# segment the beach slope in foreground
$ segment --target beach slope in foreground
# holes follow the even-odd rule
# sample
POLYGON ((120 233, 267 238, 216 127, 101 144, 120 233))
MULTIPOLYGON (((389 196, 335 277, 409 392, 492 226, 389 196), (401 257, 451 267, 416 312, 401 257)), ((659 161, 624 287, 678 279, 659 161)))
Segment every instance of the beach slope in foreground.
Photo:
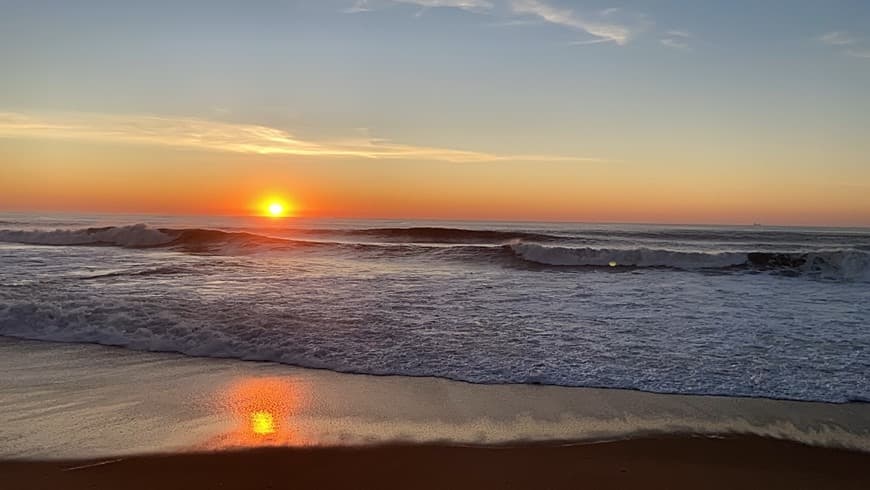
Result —
POLYGON ((529 445, 490 447, 419 445, 297 449, 259 449, 236 452, 202 453, 87 461, 23 462, 0 463, 5 488, 27 489, 46 488, 88 489, 99 488, 151 489, 238 488, 676 488, 868 488, 870 484, 870 456, 866 453, 813 447, 790 442, 751 437, 717 439, 672 437, 641 439, 581 445, 529 445))

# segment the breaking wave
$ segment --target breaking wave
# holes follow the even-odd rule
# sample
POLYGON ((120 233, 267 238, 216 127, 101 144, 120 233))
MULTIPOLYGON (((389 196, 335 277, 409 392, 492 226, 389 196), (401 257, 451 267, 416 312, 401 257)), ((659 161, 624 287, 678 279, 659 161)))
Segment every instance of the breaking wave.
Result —
POLYGON ((743 265, 747 262, 747 254, 731 253, 682 252, 641 248, 623 250, 619 249, 593 248, 585 247, 579 248, 559 246, 546 246, 534 243, 518 242, 510 245, 511 250, 523 259, 544 265, 563 266, 612 266, 696 268, 719 268, 743 265))
POLYGON ((551 246, 522 242, 510 244, 510 249, 522 259, 535 263, 551 266, 630 267, 642 268, 649 267, 684 269, 719 269, 748 268, 759 270, 776 270, 812 274, 822 278, 856 280, 870 280, 870 254, 856 250, 838 250, 815 252, 714 252, 677 251, 645 248, 621 249, 551 246))
POLYGON ((413 242, 442 243, 504 243, 515 240, 542 241, 549 242, 565 238, 548 234, 512 231, 462 229, 438 227, 412 227, 408 228, 379 228, 356 230, 345 230, 340 233, 351 236, 377 238, 386 241, 413 242))
POLYGON ((174 237, 157 229, 150 228, 143 224, 125 226, 77 229, 59 229, 47 231, 0 230, 0 241, 7 242, 41 245, 106 245, 136 248, 160 246, 172 242, 174 237))
MULTIPOLYGON (((134 248, 140 248, 182 243, 190 244, 232 240, 261 241, 301 241, 277 238, 245 232, 233 232, 202 228, 179 229, 153 228, 143 224, 124 226, 74 229, 60 229, 44 231, 0 230, 0 241, 46 245, 111 245, 134 248)), ((562 239, 557 236, 537 233, 429 227, 412 227, 408 228, 380 228, 349 230, 292 230, 299 235, 325 235, 374 239, 379 242, 467 244, 475 243, 488 244, 502 244, 517 240, 538 241, 546 242, 562 239)))
MULTIPOLYGON (((432 258, 449 258, 489 263, 519 260, 529 265, 550 267, 615 268, 666 268, 683 270, 720 269, 770 271, 832 279, 870 281, 870 253, 859 249, 816 250, 811 252, 791 251, 727 251, 719 252, 674 250, 644 247, 608 248, 577 246, 581 238, 522 232, 425 227, 407 228, 385 228, 329 231, 345 237, 356 237, 354 241, 316 241, 276 237, 253 233, 194 228, 184 229, 152 228, 143 224, 125 226, 41 231, 0 230, 0 241, 38 245, 61 246, 115 246, 129 248, 149 248, 162 247, 185 252, 227 255, 254 253, 263 249, 294 249, 307 246, 338 247, 361 253, 376 253, 377 258, 423 255, 432 258)), ((300 236, 315 234, 317 230, 294 230, 300 236)))
POLYGON ((127 248, 182 247, 189 250, 195 250, 199 247, 226 245, 240 245, 286 243, 293 243, 293 240, 276 238, 244 232, 230 232, 218 230, 193 228, 185 229, 152 228, 144 224, 133 225, 76 229, 61 229, 45 231, 0 230, 0 242, 9 242, 36 245, 67 246, 115 246, 127 248))

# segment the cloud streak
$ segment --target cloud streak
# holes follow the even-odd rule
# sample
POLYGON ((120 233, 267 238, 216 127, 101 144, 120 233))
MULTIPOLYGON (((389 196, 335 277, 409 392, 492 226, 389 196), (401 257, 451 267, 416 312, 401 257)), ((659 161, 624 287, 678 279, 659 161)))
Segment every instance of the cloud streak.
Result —
POLYGON ((496 3, 489 0, 358 0, 349 8, 344 10, 345 13, 354 13, 367 12, 391 5, 415 5, 424 10, 431 8, 454 8, 495 17, 507 18, 503 25, 519 25, 532 23, 522 18, 534 17, 539 21, 580 31, 595 37, 595 41, 625 45, 632 39, 633 33, 629 27, 607 20, 622 9, 612 8, 603 10, 595 18, 579 14, 572 9, 555 7, 542 0, 501 0, 496 3))
POLYGON ((554 7, 540 0, 512 0, 510 4, 512 13, 519 15, 531 15, 550 23, 582 31, 597 38, 621 45, 627 44, 631 38, 632 33, 626 26, 610 23, 593 21, 579 15, 571 9, 554 7))
POLYGON ((352 6, 344 11, 346 13, 355 13, 371 11, 375 9, 377 4, 401 4, 414 5, 425 9, 430 8, 456 8, 471 11, 484 11, 491 10, 494 6, 490 1, 486 0, 381 0, 380 2, 376 0, 357 0, 352 6))
POLYGON ((385 139, 366 137, 358 137, 327 141, 317 141, 300 138, 286 131, 266 126, 228 123, 196 118, 142 115, 76 114, 28 114, 7 112, 0 114, 0 137, 19 137, 78 140, 96 142, 145 144, 223 152, 263 155, 283 155, 324 158, 355 158, 377 160, 418 160, 463 163, 513 161, 562 162, 600 162, 604 159, 551 155, 526 155, 502 154, 396 143, 385 139))
POLYGON ((667 37, 660 39, 660 44, 668 48, 686 52, 693 51, 688 42, 692 39, 692 35, 686 31, 676 30, 670 30, 666 32, 667 37))
POLYGON ((862 45, 866 46, 861 39, 857 38, 846 32, 840 31, 832 31, 815 38, 822 44, 836 48, 840 48, 843 55, 854 58, 870 59, 870 50, 863 48, 862 45))
POLYGON ((442 7, 457 8, 465 10, 488 10, 493 8, 493 4, 486 0, 389 0, 395 3, 402 3, 415 5, 426 8, 437 8, 442 7))
POLYGON ((691 51, 690 46, 685 42, 678 39, 672 38, 665 38, 660 40, 661 44, 666 47, 682 51, 691 51))
POLYGON ((821 43, 831 46, 850 46, 856 44, 858 40, 846 33, 839 31, 834 31, 822 35, 818 39, 821 43))
POLYGON ((688 38, 692 38, 691 34, 686 31, 678 30, 670 30, 665 33, 669 36, 671 37, 688 38))

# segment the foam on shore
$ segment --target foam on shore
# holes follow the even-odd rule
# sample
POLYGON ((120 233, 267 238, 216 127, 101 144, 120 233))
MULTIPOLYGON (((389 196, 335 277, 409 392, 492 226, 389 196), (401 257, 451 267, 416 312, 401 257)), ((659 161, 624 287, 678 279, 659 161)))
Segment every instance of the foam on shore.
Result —
POLYGON ((344 374, 265 363, 190 358, 178 355, 140 352, 89 345, 62 344, 0 339, 0 391, 3 395, 0 413, 0 458, 81 458, 143 453, 277 446, 319 446, 406 442, 416 443, 493 444, 539 441, 596 441, 665 434, 754 435, 818 445, 870 451, 870 409, 863 403, 829 404, 726 397, 662 395, 630 391, 521 385, 478 385, 432 378, 384 377, 344 374))

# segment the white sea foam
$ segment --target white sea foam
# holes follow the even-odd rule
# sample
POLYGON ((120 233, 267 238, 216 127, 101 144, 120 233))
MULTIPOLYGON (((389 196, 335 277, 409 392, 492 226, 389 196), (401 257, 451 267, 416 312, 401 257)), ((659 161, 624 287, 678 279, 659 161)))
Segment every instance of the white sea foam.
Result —
POLYGON ((100 244, 127 247, 143 247, 164 245, 170 242, 175 238, 170 235, 142 224, 100 228, 76 229, 59 229, 48 231, 0 230, 0 242, 9 242, 42 245, 95 245, 100 244))
POLYGON ((382 257, 420 256, 477 260, 492 264, 499 263, 499 251, 506 249, 522 260, 546 266, 667 268, 687 271, 703 269, 772 270, 787 271, 793 274, 825 279, 853 281, 870 281, 870 253, 857 248, 801 250, 793 247, 761 247, 754 250, 687 250, 624 245, 607 247, 580 246, 551 235, 442 228, 423 228, 358 230, 354 232, 340 231, 346 240, 337 242, 299 240, 297 236, 283 238, 247 232, 229 232, 216 229, 191 228, 159 229, 142 224, 110 227, 44 230, 20 230, 0 229, 0 242, 61 246, 108 245, 129 248, 143 248, 171 245, 180 251, 207 251, 216 255, 244 255, 280 251, 294 253, 305 245, 345 248, 350 247, 363 258, 369 253, 382 257), (385 234, 391 239, 402 238, 401 244, 371 243, 364 240, 371 234, 379 238, 385 234), (533 241, 515 238, 499 249, 497 243, 512 235, 536 237, 533 241), (463 240, 474 242, 488 239, 493 245, 464 244, 463 240), (437 239, 450 244, 434 248, 428 243, 437 239), (346 242, 347 234, 364 239, 359 242, 346 242), (537 238, 547 241, 561 241, 561 244, 541 243, 537 238), (413 239, 423 243, 406 242, 413 239))
POLYGON ((628 249, 599 249, 584 247, 579 248, 558 246, 549 246, 519 241, 510 245, 513 251, 526 260, 546 265, 569 266, 617 266, 695 268, 719 268, 746 264, 748 258, 745 253, 718 253, 688 252, 642 248, 628 249))
POLYGON ((764 269, 790 270, 796 273, 827 279, 854 281, 870 281, 870 253, 857 250, 836 250, 808 252, 717 252, 683 251, 643 248, 624 249, 556 246, 516 241, 508 246, 518 256, 524 260, 544 265, 561 266, 591 266, 660 267, 689 270, 696 269, 716 269, 743 266, 764 269))
POLYGON ((800 270, 809 273, 818 273, 821 277, 829 279, 840 279, 854 281, 870 281, 870 253, 856 250, 815 252, 807 254, 807 262, 800 270))

